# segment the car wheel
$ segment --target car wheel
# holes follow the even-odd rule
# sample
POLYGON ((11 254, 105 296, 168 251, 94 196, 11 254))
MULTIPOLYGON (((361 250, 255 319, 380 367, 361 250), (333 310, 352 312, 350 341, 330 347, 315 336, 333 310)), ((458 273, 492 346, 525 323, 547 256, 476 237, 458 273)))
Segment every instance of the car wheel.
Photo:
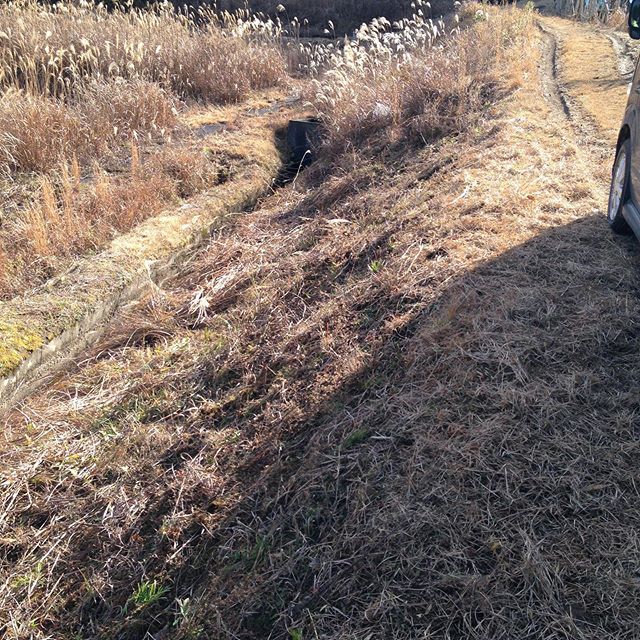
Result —
POLYGON ((615 160, 612 175, 607 215, 608 222, 612 230, 617 233, 628 234, 632 231, 623 216, 623 208, 628 199, 630 168, 630 142, 627 138, 620 147, 615 160))

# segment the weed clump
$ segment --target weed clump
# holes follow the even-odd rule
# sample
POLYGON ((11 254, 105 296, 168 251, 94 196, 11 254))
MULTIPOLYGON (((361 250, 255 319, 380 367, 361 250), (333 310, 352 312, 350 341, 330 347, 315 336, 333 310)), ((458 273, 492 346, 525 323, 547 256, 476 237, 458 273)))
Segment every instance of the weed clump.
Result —
POLYGON ((416 12, 412 17, 392 24, 383 18, 362 26, 351 40, 338 50, 330 47, 316 49, 313 68, 329 68, 314 84, 311 100, 327 127, 327 146, 335 153, 358 146, 368 136, 387 137, 399 136, 417 142, 427 143, 445 135, 462 131, 473 124, 484 107, 500 93, 518 85, 523 80, 521 59, 530 40, 533 22, 533 11, 491 11, 474 5, 465 7, 450 23, 425 17, 426 4, 418 0, 416 12))

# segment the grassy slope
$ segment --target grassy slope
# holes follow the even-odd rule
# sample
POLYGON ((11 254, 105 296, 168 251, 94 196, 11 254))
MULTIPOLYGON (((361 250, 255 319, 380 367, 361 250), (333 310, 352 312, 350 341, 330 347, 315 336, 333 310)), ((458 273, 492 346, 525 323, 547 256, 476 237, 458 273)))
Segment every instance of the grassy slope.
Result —
POLYGON ((284 189, 236 226, 228 225, 179 277, 142 306, 122 315, 107 339, 70 373, 7 420, 3 446, 2 599, 9 637, 143 637, 146 630, 169 637, 301 638, 613 638, 632 637, 637 623, 640 518, 636 508, 638 346, 637 253, 634 242, 610 236, 602 214, 608 167, 573 131, 561 112, 543 99, 534 67, 524 88, 496 107, 471 133, 419 151, 389 144, 345 158, 324 182, 312 174, 304 175, 306 189, 284 189), (221 284, 202 323, 190 305, 194 292, 216 277, 221 284), (137 584, 154 582, 167 588, 158 599, 130 599, 137 584))
MULTIPOLYGON (((190 114, 189 125, 196 131, 204 125, 221 121, 226 123, 227 131, 188 140, 194 149, 183 153, 203 154, 203 149, 226 171, 219 184, 212 182, 205 193, 172 203, 158 214, 111 240, 103 250, 84 257, 67 258, 62 273, 7 300, 0 301, 0 378, 10 375, 36 349, 55 338, 103 304, 107 304, 132 282, 148 279, 149 264, 156 260, 165 261, 195 240, 220 218, 253 205, 269 188, 270 184, 277 176, 281 163, 275 130, 286 125, 287 118, 299 112, 295 109, 283 107, 263 116, 251 115, 251 111, 264 106, 264 96, 259 94, 237 106, 222 108, 203 108, 190 114)), ((274 93, 276 107, 285 96, 284 92, 274 93)))

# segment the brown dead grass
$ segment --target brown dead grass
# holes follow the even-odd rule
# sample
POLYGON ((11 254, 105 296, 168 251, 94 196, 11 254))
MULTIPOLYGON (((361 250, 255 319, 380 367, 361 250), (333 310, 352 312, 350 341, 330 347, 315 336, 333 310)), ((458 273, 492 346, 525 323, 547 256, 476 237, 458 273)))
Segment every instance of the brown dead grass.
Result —
POLYGON ((228 158, 220 163, 186 131, 184 114, 189 108, 183 100, 200 101, 197 109, 240 101, 253 91, 282 84, 286 76, 286 65, 278 40, 278 27, 247 14, 226 17, 224 24, 205 8, 199 16, 186 17, 167 3, 141 10, 63 2, 47 6, 29 1, 4 3, 0 8, 0 166, 2 209, 0 221, 0 299, 24 293, 69 265, 69 260, 103 247, 117 235, 175 203, 228 178, 228 158))
POLYGON ((459 32, 458 21, 432 23, 422 17, 428 6, 418 0, 414 20, 405 22, 402 30, 392 34, 386 33, 386 24, 376 23, 359 29, 355 42, 330 56, 330 71, 314 84, 311 100, 327 128, 326 144, 337 154, 349 147, 357 147, 369 136, 400 136, 412 141, 427 143, 441 136, 462 131, 472 126, 485 105, 496 99, 499 91, 507 92, 520 85, 528 63, 521 56, 523 42, 527 40, 534 23, 533 11, 494 11, 470 2, 459 15, 465 27, 455 38, 446 35, 459 32))
POLYGON ((103 5, 66 2, 43 4, 28 0, 4 3, 0 9, 0 87, 24 90, 33 95, 68 97, 89 78, 144 80, 156 83, 183 98, 191 97, 208 102, 238 101, 250 91, 278 84, 284 77, 284 59, 276 42, 278 33, 274 25, 258 24, 256 29, 242 27, 242 23, 252 21, 246 13, 227 17, 225 30, 212 11, 204 6, 197 16, 188 17, 181 11, 176 11, 171 3, 161 3, 145 9, 114 5, 110 9, 103 5))
MULTIPOLYGON (((233 128, 206 140, 209 149, 204 162, 220 169, 212 178, 216 185, 178 207, 169 207, 159 215, 145 220, 126 233, 122 233, 98 251, 81 258, 69 258, 66 264, 70 266, 41 286, 30 289, 28 296, 17 296, 0 304, 0 377, 11 376, 25 361, 37 349, 65 332, 78 330, 78 322, 93 329, 86 335, 91 341, 105 326, 115 306, 153 286, 155 281, 174 271, 190 253, 208 239, 211 229, 253 207, 277 178, 283 160, 273 131, 296 114, 283 107, 280 113, 271 112, 263 117, 247 117, 237 113, 233 128)), ((168 172, 170 183, 182 189, 190 185, 174 172, 176 159, 161 153, 150 160, 161 164, 161 171, 168 172)), ((73 340, 60 348, 43 366, 48 370, 68 364, 67 354, 80 346, 73 340)), ((23 394, 31 376, 20 375, 21 384, 16 393, 23 394)), ((43 379, 43 367, 36 367, 36 379, 43 379)), ((28 273, 33 273, 36 263, 31 256, 28 273)), ((52 263, 64 266, 66 261, 58 256, 52 263)), ((17 398, 10 389, 1 399, 17 398)), ((126 202, 132 196, 128 194, 123 197, 126 202)), ((102 223, 98 220, 92 223, 99 227, 102 223)), ((115 207, 122 206, 122 202, 114 202, 115 207)))
MULTIPOLYGON (((234 225, 229 223, 175 280, 142 306, 123 314, 109 336, 71 372, 8 419, 4 430, 0 557, 3 630, 8 638, 139 638, 147 634, 178 638, 590 638, 632 638, 638 625, 638 592, 634 576, 640 553, 636 480, 638 462, 636 404, 639 306, 635 243, 610 236, 603 215, 608 170, 592 148, 576 137, 560 109, 543 99, 535 66, 529 67, 523 87, 466 134, 417 151, 406 146, 362 147, 357 156, 344 155, 332 169, 320 166, 234 225), (167 589, 156 602, 145 606, 130 601, 136 586, 153 581, 167 589)), ((530 61, 537 62, 537 43, 530 44, 530 61)))
POLYGON ((167 137, 178 127, 178 101, 155 84, 143 81, 128 81, 122 80, 107 82, 97 80, 87 83, 78 93, 76 99, 70 103, 42 96, 32 96, 20 91, 9 91, 0 96, 0 124, 3 134, 0 156, 4 161, 0 165, 0 173, 14 176, 20 172, 48 173, 56 170, 62 162, 78 161, 84 165, 117 153, 131 144, 132 140, 149 138, 159 140, 167 137))
MULTIPOLYGON (((26 204, 7 215, 0 229, 0 246, 6 248, 0 264, 0 295, 6 299, 0 311, 23 306, 17 296, 36 287, 48 279, 71 269, 70 276, 62 276, 65 282, 72 282, 78 274, 75 270, 82 261, 78 256, 88 256, 131 242, 127 234, 143 222, 164 213, 170 216, 182 200, 210 191, 217 193, 208 209, 223 214, 226 202, 236 200, 227 194, 221 199, 215 188, 228 182, 231 190, 237 185, 239 195, 247 190, 246 178, 251 172, 246 169, 251 164, 269 167, 250 178, 249 189, 255 196, 269 187, 269 176, 274 179, 279 161, 278 152, 274 146, 275 128, 282 126, 283 114, 275 113, 262 117, 247 112, 254 102, 225 109, 229 124, 228 130, 207 135, 195 135, 183 126, 172 139, 158 144, 131 144, 126 165, 120 157, 113 160, 114 168, 110 173, 94 163, 87 171, 76 161, 59 165, 59 170, 37 179, 36 195, 21 196, 26 204)), ((111 271, 128 271, 135 256, 156 252, 159 248, 153 246, 153 232, 148 230, 136 236, 135 245, 113 255, 112 260, 122 259, 124 264, 114 264, 111 271)), ((176 229, 171 246, 183 244, 192 232, 176 229)), ((55 297, 58 285, 51 283, 45 288, 55 297)), ((214 108, 209 116, 215 120, 220 113, 214 108)), ((205 118, 206 110, 203 106, 200 117, 205 118)), ((39 302, 49 308, 50 301, 39 302)), ((202 225, 208 225, 205 213, 202 225)), ((57 318, 51 323, 58 326, 57 318)))
MULTIPOLYGON (((158 172, 143 174, 143 168, 134 166, 131 174, 123 180, 112 180, 100 173, 95 178, 91 189, 82 190, 79 176, 73 177, 64 169, 60 177, 59 194, 50 178, 42 181, 40 201, 25 212, 24 225, 24 238, 30 250, 41 259, 81 254, 90 249, 96 249, 116 233, 128 230, 144 219, 158 213, 176 194, 176 188, 168 176, 158 172)), ((14 243, 19 239, 14 235, 14 243)))
POLYGON ((59 165, 61 169, 55 174, 41 178, 36 196, 18 215, 5 222, 0 237, 6 262, 0 265, 0 295, 6 298, 19 294, 57 273, 73 258, 99 249, 119 234, 128 231, 144 220, 157 215, 168 206, 176 205, 179 199, 212 187, 229 176, 218 159, 188 147, 168 148, 141 161, 135 145, 129 170, 122 175, 110 175, 96 165, 91 174, 82 176, 77 163, 59 165))

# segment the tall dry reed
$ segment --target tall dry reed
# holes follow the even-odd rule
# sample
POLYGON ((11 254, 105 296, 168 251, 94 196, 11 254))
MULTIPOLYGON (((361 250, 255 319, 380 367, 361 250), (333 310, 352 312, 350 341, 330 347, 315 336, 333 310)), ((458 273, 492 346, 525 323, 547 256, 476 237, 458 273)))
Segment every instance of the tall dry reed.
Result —
POLYGON ((112 11, 88 2, 73 3, 67 1, 51 5, 27 0, 9 3, 0 7, 0 86, 23 89, 32 94, 66 97, 88 77, 140 79, 156 82, 180 95, 215 102, 239 99, 251 88, 270 86, 282 80, 284 68, 282 54, 274 42, 277 38, 277 27, 273 22, 256 20, 242 14, 220 18, 206 9, 199 13, 196 21, 176 11, 169 2, 145 10, 116 8, 112 11))
POLYGON ((251 90, 273 86, 286 76, 286 58, 279 43, 280 29, 276 23, 245 12, 218 14, 206 8, 192 16, 178 12, 167 2, 146 9, 118 8, 109 11, 101 5, 67 0, 54 4, 41 4, 33 0, 18 0, 0 5, 0 178, 9 193, 9 185, 22 184, 28 188, 16 191, 22 200, 5 199, 11 214, 3 214, 0 229, 0 295, 11 295, 55 270, 56 259, 92 250, 151 215, 177 196, 185 197, 211 184, 216 170, 198 149, 187 143, 181 152, 173 142, 181 137, 180 114, 193 101, 216 104, 242 100, 251 90), (138 162, 130 150, 152 146, 157 160, 145 163, 144 177, 133 170, 138 162), (169 154, 157 151, 172 140, 169 154))
POLYGON ((381 18, 361 27, 353 38, 340 49, 329 47, 315 49, 312 66, 319 69, 329 67, 329 71, 314 82, 311 99, 319 115, 328 125, 328 144, 337 150, 356 145, 373 132, 377 135, 394 126, 415 139, 427 142, 445 134, 465 129, 498 87, 506 88, 520 81, 517 70, 522 65, 512 63, 519 58, 532 30, 533 19, 531 11, 490 10, 480 5, 466 5, 461 16, 468 26, 461 30, 459 15, 448 23, 426 17, 426 3, 416 0, 416 11, 412 18, 392 24, 381 18))

